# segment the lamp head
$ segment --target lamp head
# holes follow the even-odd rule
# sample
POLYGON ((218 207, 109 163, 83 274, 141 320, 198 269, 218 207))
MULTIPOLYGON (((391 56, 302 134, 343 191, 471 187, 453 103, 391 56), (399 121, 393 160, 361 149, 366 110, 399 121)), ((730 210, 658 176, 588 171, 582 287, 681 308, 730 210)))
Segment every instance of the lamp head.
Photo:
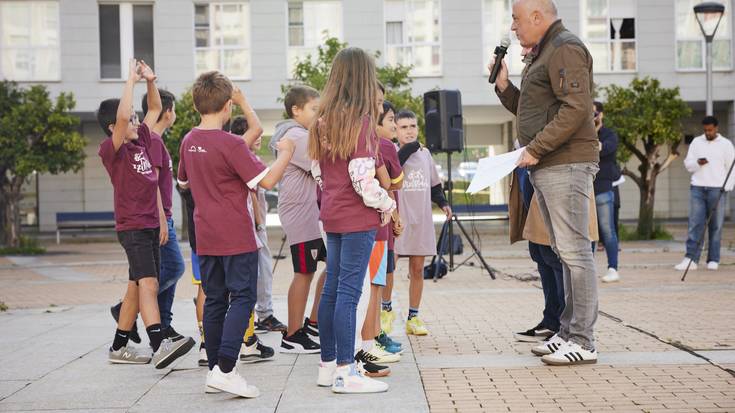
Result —
POLYGON ((712 41, 719 26, 720 22, 725 10, 725 5, 715 2, 703 2, 693 7, 697 21, 703 34, 708 41, 712 41))

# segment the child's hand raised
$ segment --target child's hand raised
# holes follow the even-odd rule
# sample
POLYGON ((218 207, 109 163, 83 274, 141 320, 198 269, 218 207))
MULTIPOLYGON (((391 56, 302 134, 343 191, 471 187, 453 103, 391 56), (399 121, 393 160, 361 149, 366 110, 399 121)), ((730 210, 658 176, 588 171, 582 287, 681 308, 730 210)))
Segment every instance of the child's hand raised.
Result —
POLYGON ((246 100, 244 94, 240 88, 234 85, 231 97, 231 98, 233 102, 234 103, 242 107, 246 100))
POLYGON ((129 61, 129 71, 128 80, 130 81, 137 82, 141 80, 142 76, 141 77, 142 68, 141 64, 132 57, 129 61))
POLYGON ((153 71, 145 62, 141 60, 139 63, 141 70, 141 77, 145 79, 150 82, 157 80, 157 76, 153 71))

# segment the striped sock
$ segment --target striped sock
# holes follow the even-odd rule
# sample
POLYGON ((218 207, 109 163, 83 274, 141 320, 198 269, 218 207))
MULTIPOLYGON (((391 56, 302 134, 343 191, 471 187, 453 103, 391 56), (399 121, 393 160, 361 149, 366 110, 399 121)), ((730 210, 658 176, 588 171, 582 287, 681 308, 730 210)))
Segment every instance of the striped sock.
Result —
POLYGON ((417 308, 409 308, 408 320, 410 320, 418 315, 419 311, 419 309, 417 308))
POLYGON ((392 300, 385 301, 387 300, 382 300, 382 310, 387 311, 392 311, 392 300))

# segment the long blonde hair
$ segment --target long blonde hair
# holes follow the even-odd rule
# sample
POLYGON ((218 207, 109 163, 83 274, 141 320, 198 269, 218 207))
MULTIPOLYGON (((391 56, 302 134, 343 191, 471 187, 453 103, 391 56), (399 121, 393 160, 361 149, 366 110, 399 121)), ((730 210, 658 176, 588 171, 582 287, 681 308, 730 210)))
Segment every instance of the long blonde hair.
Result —
MULTIPOLYGON (((369 124, 368 133, 375 130, 378 116, 378 86, 374 58, 360 48, 350 47, 340 51, 334 59, 326 85, 321 96, 318 115, 309 131, 308 153, 313 160, 320 160, 327 156, 333 161, 338 158, 347 159, 356 149, 363 122, 363 117, 367 116, 369 124)), ((369 149, 372 141, 367 139, 369 149)))

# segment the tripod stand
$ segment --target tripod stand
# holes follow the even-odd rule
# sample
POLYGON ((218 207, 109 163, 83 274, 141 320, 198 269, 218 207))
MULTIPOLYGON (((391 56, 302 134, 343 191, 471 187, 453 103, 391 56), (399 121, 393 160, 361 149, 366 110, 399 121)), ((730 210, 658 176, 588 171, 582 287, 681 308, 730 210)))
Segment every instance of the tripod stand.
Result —
MULTIPOLYGON (((718 207, 722 196, 725 192, 725 188, 735 166, 735 159, 731 164, 727 174, 723 183, 721 187, 716 201, 713 208, 709 211, 707 219, 703 227, 702 232, 700 236, 697 244, 696 251, 699 252, 703 249, 704 243, 704 236, 706 232, 710 222, 718 207)), ((686 269, 681 279, 682 282, 684 282, 693 261, 690 259, 686 269)))
MULTIPOLYGON (((452 214, 452 218, 447 221, 448 230, 441 233, 441 237, 448 236, 448 239, 446 243, 449 254, 449 263, 448 270, 452 272, 469 261, 473 256, 477 256, 485 270, 487 270, 492 279, 496 279, 495 270, 486 262, 478 248, 456 214, 452 214), (473 254, 471 255, 461 263, 455 266, 454 261, 454 248, 453 244, 454 232, 453 226, 455 222, 473 250, 473 254)), ((447 182, 448 196, 447 198, 450 208, 453 208, 453 186, 452 177, 451 150, 447 154, 447 182)), ((440 247, 437 252, 437 259, 442 262, 444 251, 440 247)), ((434 273, 434 283, 438 278, 438 266, 436 266, 434 273)), ((438 244, 443 247, 444 243, 441 238, 438 244)))

